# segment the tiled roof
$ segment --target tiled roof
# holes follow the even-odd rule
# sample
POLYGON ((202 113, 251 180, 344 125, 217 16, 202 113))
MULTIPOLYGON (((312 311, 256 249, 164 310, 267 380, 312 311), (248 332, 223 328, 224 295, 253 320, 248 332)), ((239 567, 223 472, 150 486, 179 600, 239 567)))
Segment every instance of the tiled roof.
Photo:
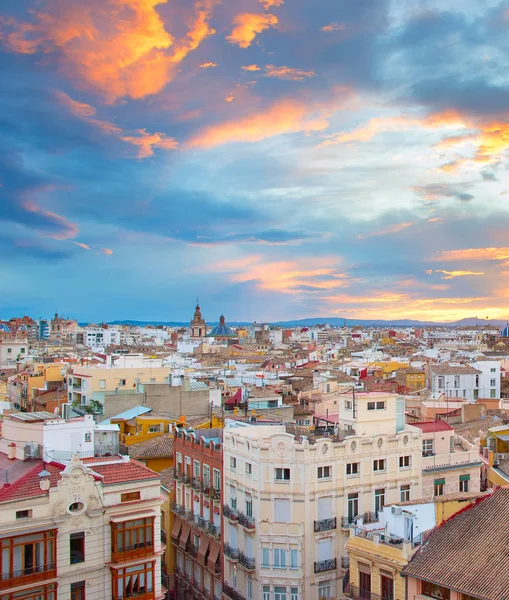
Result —
POLYGON ((163 434, 163 435, 129 446, 129 455, 134 458, 138 459, 157 458, 162 458, 173 457, 174 443, 173 445, 174 435, 172 434, 163 434))
POLYGON ((444 431, 454 431, 454 428, 449 425, 446 421, 440 420, 439 421, 429 422, 418 422, 412 423, 412 425, 421 429, 423 433, 428 433, 432 432, 434 433, 444 431))
POLYGON ((29 462, 32 466, 11 485, 4 485, 0 491, 0 502, 4 502, 16 500, 26 499, 39 496, 47 495, 48 492, 41 491, 40 482, 39 473, 44 470, 50 472, 50 481, 51 487, 54 487, 60 479, 61 473, 65 467, 56 463, 45 463, 41 460, 37 460, 29 462))
POLYGON ((130 460, 129 462, 115 463, 99 465, 90 465, 90 469, 103 477, 102 481, 104 485, 113 485, 126 482, 132 482, 151 479, 159 479, 159 474, 146 467, 146 466, 135 460, 130 460))
POLYGON ((174 467, 170 467, 165 469, 161 470, 160 474, 161 480, 161 486, 162 486, 169 490, 175 490, 175 481, 174 477, 175 471, 174 467))
POLYGON ((507 541, 509 537, 509 521, 507 517, 509 510, 509 488, 500 488, 471 507, 458 513, 435 531, 403 570, 404 574, 431 582, 484 600, 509 600, 509 569, 507 569, 507 541))
POLYGON ((457 365, 455 366, 447 364, 439 364, 430 366, 430 370, 433 374, 438 375, 470 375, 481 374, 480 370, 476 369, 470 365, 457 365))

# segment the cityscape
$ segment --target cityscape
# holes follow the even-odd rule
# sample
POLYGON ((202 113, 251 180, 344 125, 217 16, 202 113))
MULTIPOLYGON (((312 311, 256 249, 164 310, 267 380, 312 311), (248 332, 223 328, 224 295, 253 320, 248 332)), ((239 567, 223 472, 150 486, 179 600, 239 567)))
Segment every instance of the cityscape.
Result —
POLYGON ((13 318, 0 322, 0 451, 2 523, 2 592, 6 598, 99 598, 161 600, 349 600, 500 599, 507 597, 505 554, 509 492, 509 323, 500 328, 481 322, 474 326, 384 327, 319 324, 294 328, 262 323, 230 325, 224 315, 210 324, 205 302, 190 307, 187 325, 80 324, 57 313, 50 319, 13 318), (473 560, 481 551, 490 555, 490 562, 473 560))
POLYGON ((509 600, 509 83, 509 0, 0 0, 0 600, 509 600))

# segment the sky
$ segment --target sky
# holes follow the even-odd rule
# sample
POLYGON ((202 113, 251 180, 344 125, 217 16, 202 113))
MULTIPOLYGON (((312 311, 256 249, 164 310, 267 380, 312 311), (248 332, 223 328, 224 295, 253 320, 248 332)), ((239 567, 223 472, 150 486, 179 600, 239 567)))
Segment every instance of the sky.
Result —
POLYGON ((474 316, 493 319, 509 317, 509 176, 507 159, 509 147, 509 3, 492 0, 123 0, 1 0, 0 15, 0 319, 27 314, 35 318, 55 312, 82 320, 190 320, 198 296, 206 320, 278 320, 320 316, 373 319, 411 318, 444 322, 474 316))

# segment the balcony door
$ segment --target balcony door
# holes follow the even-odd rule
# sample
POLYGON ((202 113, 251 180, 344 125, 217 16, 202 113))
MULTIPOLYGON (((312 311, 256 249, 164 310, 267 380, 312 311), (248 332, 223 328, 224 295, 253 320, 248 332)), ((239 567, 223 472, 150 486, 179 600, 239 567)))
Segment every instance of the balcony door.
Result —
POLYGON ((362 563, 359 563, 359 598, 363 599, 370 600, 371 596, 371 574, 369 565, 364 566, 362 563))

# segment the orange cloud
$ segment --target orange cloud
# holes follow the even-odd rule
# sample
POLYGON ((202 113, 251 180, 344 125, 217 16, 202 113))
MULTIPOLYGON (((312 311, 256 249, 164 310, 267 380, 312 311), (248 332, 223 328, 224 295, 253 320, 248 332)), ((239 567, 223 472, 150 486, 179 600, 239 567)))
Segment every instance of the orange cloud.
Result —
POLYGON ((313 71, 305 71, 300 69, 283 66, 277 67, 273 65, 266 65, 266 71, 265 76, 284 80, 301 81, 316 75, 313 71))
POLYGON ((509 259, 509 247, 499 247, 497 248, 491 247, 485 248, 474 248, 454 250, 444 251, 440 251, 435 260, 440 261, 444 261, 448 260, 452 261, 465 260, 489 260, 487 261, 505 260, 509 259))
MULTIPOLYGON (((285 99, 272 104, 265 112, 251 113, 246 116, 207 127, 197 133, 188 143, 188 147, 198 147, 209 148, 231 142, 256 142, 271 137, 287 133, 324 131, 329 125, 327 117, 335 110, 341 107, 340 100, 333 109, 319 105, 309 105, 301 101, 289 99, 285 99)), ((344 96, 349 98, 351 97, 348 90, 343 90, 344 96)))
POLYGON ((259 0, 259 1, 264 7, 267 10, 272 7, 279 7, 284 4, 284 0, 259 0))
POLYGON ((367 238, 393 234, 398 233, 413 226, 415 224, 412 222, 402 222, 382 229, 374 232, 363 235, 358 235, 358 239, 363 239, 367 238))
POLYGON ((472 276, 482 276, 486 274, 483 272, 464 271, 460 270, 453 271, 441 270, 435 270, 436 273, 440 273, 446 275, 441 279, 445 280, 449 280, 457 277, 472 276))
POLYGON ((211 62, 207 62, 200 64, 199 67, 204 69, 217 67, 218 66, 217 63, 211 62))
POLYGON ((328 25, 323 27, 322 28, 321 30, 325 32, 342 31, 346 29, 346 24, 342 22, 333 22, 328 25))
POLYGON ((101 250, 104 254, 108 255, 112 255, 113 253, 113 251, 111 249, 107 248, 102 248, 101 250))
POLYGON ((235 44, 242 48, 248 48, 258 33, 261 33, 265 30, 274 27, 279 23, 278 18, 274 15, 268 14, 241 13, 233 19, 234 28, 229 36, 225 39, 232 44, 235 44))
POLYGON ((151 133, 147 133, 145 129, 140 129, 135 132, 137 135, 129 136, 124 136, 120 137, 121 140, 139 147, 137 158, 145 158, 153 155, 153 147, 169 150, 177 149, 178 144, 174 138, 165 137, 165 134, 157 132, 152 134, 151 133))
POLYGON ((255 64, 250 64, 252 65, 242 66, 241 68, 246 71, 260 71, 261 69, 260 67, 255 64))
POLYGON ((80 3, 67 0, 46 0, 45 7, 34 13, 32 23, 20 22, 13 19, 0 20, 0 38, 9 51, 28 54, 40 52, 56 56, 64 73, 76 79, 83 85, 98 90, 110 104, 122 96, 138 99, 157 93, 174 77, 177 65, 208 36, 215 32, 208 25, 212 3, 208 0, 197 2, 194 8, 195 14, 183 39, 176 41, 166 29, 156 8, 168 0, 88 0, 80 3))
POLYGON ((441 217, 433 217, 428 219, 428 222, 433 223, 443 223, 443 221, 441 217))
POLYGON ((78 227, 74 224, 68 221, 62 216, 50 211, 41 208, 32 202, 28 201, 23 204, 23 208, 28 212, 37 214, 42 216, 54 226, 59 228, 59 232, 52 233, 45 236, 56 240, 65 240, 76 237, 79 231, 78 227))
POLYGON ((74 241, 72 243, 81 248, 87 250, 91 250, 90 246, 89 246, 86 244, 74 241))
POLYGON ((225 98, 226 103, 227 102, 232 102, 234 100, 234 96, 232 95, 230 95, 225 98))

